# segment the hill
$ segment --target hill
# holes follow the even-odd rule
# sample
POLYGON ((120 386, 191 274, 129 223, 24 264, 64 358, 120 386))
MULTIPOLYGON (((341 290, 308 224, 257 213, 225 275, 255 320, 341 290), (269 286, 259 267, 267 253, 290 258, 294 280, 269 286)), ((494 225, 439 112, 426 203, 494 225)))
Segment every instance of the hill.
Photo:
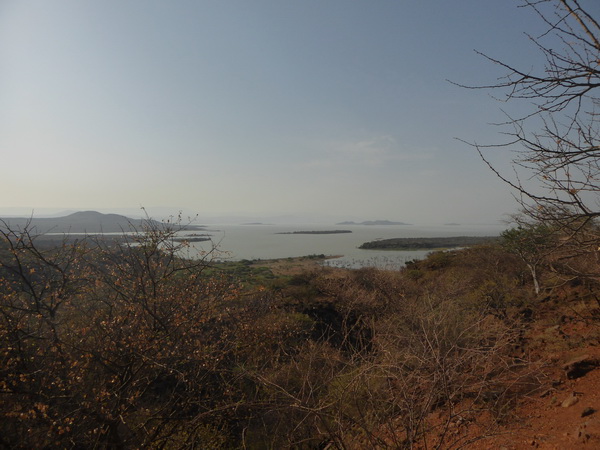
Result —
MULTIPOLYGON (((23 217, 25 218, 0 218, 0 229, 5 229, 9 227, 12 229, 22 229, 27 226, 34 234, 54 233, 113 233, 133 230, 143 228, 144 223, 148 223, 148 220, 133 219, 117 214, 104 214, 94 211, 80 211, 63 217, 47 218, 23 217)), ((153 223, 158 224, 158 222, 148 219, 153 223)))

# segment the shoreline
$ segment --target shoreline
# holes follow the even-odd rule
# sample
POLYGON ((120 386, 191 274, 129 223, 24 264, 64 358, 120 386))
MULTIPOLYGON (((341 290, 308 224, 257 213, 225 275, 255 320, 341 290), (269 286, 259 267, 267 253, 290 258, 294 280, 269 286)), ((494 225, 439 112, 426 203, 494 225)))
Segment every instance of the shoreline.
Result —
POLYGON ((273 234, 282 235, 316 235, 337 234, 341 234, 352 233, 352 231, 350 230, 323 230, 319 231, 302 231, 282 232, 278 232, 273 234))
POLYGON ((492 242, 499 238, 495 236, 456 236, 458 237, 406 238, 396 238, 371 241, 364 243, 358 247, 359 249, 368 250, 402 251, 435 250, 452 249, 484 244, 492 242))

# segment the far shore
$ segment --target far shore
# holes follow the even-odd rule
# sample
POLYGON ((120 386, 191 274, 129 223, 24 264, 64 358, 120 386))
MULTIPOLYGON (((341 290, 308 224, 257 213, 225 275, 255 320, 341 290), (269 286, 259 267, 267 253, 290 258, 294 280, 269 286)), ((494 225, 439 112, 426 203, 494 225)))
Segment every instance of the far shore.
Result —
POLYGON ((458 248, 489 243, 499 239, 494 236, 458 236, 458 237, 406 238, 400 238, 386 239, 371 241, 363 244, 358 248, 369 250, 389 250, 404 251, 427 250, 436 250, 458 248))
POLYGON ((279 232, 274 234, 282 234, 286 235, 291 234, 304 234, 302 235, 311 234, 335 234, 352 233, 352 231, 350 230, 316 230, 312 231, 301 231, 283 232, 279 232))
MULTIPOLYGON (((309 255, 305 256, 270 259, 242 260, 254 267, 265 267, 270 269, 275 275, 296 275, 307 271, 321 269, 323 268, 322 263, 327 260, 341 257, 343 255, 309 255)), ((333 270, 347 270, 345 269, 330 268, 333 270)))

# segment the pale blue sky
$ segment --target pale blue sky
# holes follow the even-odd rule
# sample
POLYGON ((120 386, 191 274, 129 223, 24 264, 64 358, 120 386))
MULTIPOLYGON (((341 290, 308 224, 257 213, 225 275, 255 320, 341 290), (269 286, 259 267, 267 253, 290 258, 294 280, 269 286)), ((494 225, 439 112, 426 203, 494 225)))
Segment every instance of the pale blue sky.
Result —
MULTIPOLYGON (((511 0, 401 1, 312 0, 164 1, 16 1, 0 2, 0 150, 2 158, 0 213, 73 209, 92 209, 118 212, 145 206, 151 213, 163 206, 205 216, 231 214, 251 216, 293 215, 299 217, 365 220, 386 218, 419 224, 493 222, 517 210, 510 192, 484 165, 474 150, 454 138, 497 143, 500 130, 487 124, 500 120, 502 106, 486 92, 465 90, 448 83, 447 79, 468 84, 490 83, 505 73, 475 54, 474 49, 528 68, 540 59, 522 32, 539 32, 544 28, 537 17, 511 0)), ((494 160, 503 165, 511 156, 499 153, 494 160)))

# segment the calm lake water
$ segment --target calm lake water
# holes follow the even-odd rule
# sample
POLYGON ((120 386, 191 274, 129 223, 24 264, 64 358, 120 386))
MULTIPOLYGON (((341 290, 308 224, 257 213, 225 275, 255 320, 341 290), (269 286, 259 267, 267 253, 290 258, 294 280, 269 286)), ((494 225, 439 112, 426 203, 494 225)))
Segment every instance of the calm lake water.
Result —
MULTIPOLYGON (((501 225, 484 225, 436 226, 428 227, 408 225, 393 226, 328 225, 316 224, 305 224, 301 225, 208 225, 205 231, 194 231, 189 233, 208 234, 219 251, 217 260, 238 260, 273 259, 314 255, 340 256, 338 258, 327 260, 326 264, 330 266, 356 268, 371 266, 386 268, 399 268, 407 261, 424 257, 429 251, 394 251, 362 250, 358 248, 363 243, 374 240, 407 237, 489 236, 496 236, 506 227, 501 225), (343 230, 351 230, 353 233, 327 234, 279 234, 300 231, 343 230)), ((211 247, 210 241, 191 244, 199 251, 208 251, 211 247)))

